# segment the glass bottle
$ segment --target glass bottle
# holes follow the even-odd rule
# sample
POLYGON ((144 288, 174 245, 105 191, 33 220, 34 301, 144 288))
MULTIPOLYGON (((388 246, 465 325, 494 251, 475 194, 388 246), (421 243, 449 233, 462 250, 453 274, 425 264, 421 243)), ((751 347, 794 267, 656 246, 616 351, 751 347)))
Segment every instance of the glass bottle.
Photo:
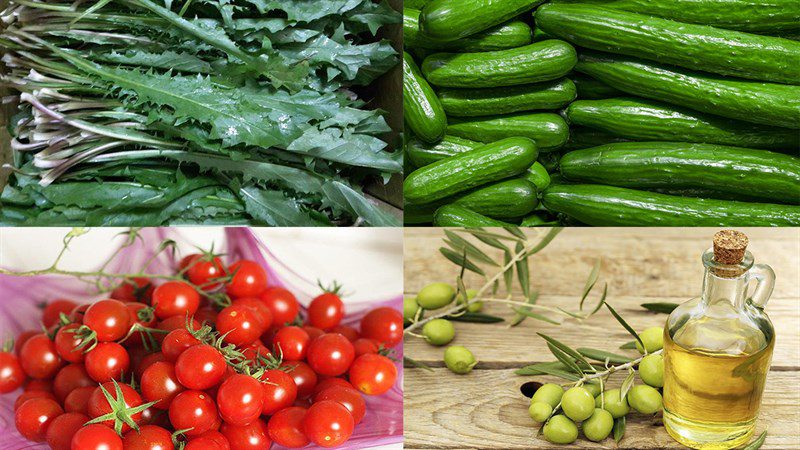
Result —
POLYGON ((754 263, 752 254, 746 250, 748 239, 743 233, 724 229, 714 236, 714 246, 701 255, 705 270, 702 295, 679 306, 669 315, 664 334, 664 424, 669 434, 680 443, 692 448, 715 449, 729 449, 743 444, 749 440, 754 430, 775 341, 774 327, 763 310, 774 288, 775 276, 770 266, 754 263), (752 280, 757 283, 748 297, 748 287, 752 280))

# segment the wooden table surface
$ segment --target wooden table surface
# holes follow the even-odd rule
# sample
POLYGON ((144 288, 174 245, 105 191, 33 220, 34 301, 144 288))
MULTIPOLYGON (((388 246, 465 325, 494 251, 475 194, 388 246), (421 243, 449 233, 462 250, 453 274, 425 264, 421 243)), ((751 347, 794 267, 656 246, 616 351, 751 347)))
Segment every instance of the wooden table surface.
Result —
MULTIPOLYGON (((433 372, 410 367, 405 368, 405 448, 414 449, 564 449, 536 436, 538 427, 527 415, 529 400, 520 394, 519 387, 529 380, 564 382, 550 377, 522 377, 512 371, 527 364, 555 360, 536 331, 549 335, 573 347, 590 347, 634 355, 617 347, 632 339, 605 309, 581 323, 571 318, 559 326, 529 319, 513 329, 504 324, 457 323, 454 343, 470 348, 480 363, 469 375, 453 375, 442 363, 443 347, 432 347, 417 337, 405 337, 405 354, 434 368, 433 372)), ((700 255, 707 248, 716 229, 572 228, 563 230, 549 246, 530 260, 534 288, 540 292, 538 304, 576 310, 583 286, 596 258, 602 257, 601 279, 586 304, 596 302, 604 282, 608 282, 608 301, 636 330, 663 325, 667 315, 646 312, 638 304, 659 301, 681 303, 700 294, 703 271, 700 255)), ((753 229, 744 229, 757 263, 768 263, 776 272, 777 284, 766 310, 775 324, 777 339, 756 433, 769 429, 764 449, 800 449, 800 229, 753 229)), ((440 228, 406 228, 405 233, 405 295, 413 296, 426 284, 437 281, 454 282, 459 269, 438 252, 444 234, 440 228)), ((662 426, 639 414, 630 414, 625 438, 617 445, 611 438, 595 444, 582 437, 568 448, 683 448, 671 439, 662 426)), ((507 307, 496 304, 486 306, 486 313, 514 317, 507 307)), ((471 274, 465 278, 467 287, 481 288, 481 277, 471 274)), ((621 382, 621 376, 610 381, 616 388, 621 382)))

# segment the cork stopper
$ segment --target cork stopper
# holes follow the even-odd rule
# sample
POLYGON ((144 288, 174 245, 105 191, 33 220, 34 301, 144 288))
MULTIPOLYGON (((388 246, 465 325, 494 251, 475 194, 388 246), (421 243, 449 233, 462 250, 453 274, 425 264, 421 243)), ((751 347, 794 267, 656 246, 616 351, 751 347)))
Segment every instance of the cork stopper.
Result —
POLYGON ((748 245, 748 239, 746 235, 738 231, 732 230, 721 230, 714 235, 713 242, 714 260, 718 263, 728 265, 735 265, 741 263, 744 258, 747 245, 748 245))

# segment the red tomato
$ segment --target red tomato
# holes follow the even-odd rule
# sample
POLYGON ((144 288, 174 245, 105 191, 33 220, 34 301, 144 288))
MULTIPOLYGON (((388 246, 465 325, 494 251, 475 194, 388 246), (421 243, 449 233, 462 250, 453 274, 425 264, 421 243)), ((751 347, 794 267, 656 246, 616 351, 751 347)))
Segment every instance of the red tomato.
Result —
POLYGON ((273 338, 273 352, 278 355, 281 355, 284 360, 298 361, 304 359, 310 339, 308 333, 300 327, 292 326, 281 328, 273 338))
POLYGON ((144 278, 134 278, 125 280, 111 292, 111 298, 124 302, 140 302, 150 304, 153 292, 155 288, 150 279, 144 278))
POLYGON ((53 380, 51 379, 45 380, 27 379, 23 386, 23 391, 42 391, 53 392, 53 380))
POLYGON ((220 432, 215 430, 211 430, 199 436, 190 439, 184 448, 184 450, 231 450, 230 445, 226 437, 220 432))
MULTIPOLYGON (((117 388, 113 382, 106 382, 95 388, 89 399, 88 408, 89 417, 96 418, 112 412, 112 407, 103 392, 104 388, 113 399, 124 401, 126 409, 133 408, 140 406, 143 402, 141 397, 138 392, 128 385, 123 383, 117 383, 123 398, 121 400, 117 393, 117 388)), ((130 417, 136 424, 141 423, 142 417, 142 413, 131 414, 130 417)), ((114 419, 102 421, 102 424, 110 427, 114 427, 114 419)), ((128 425, 123 423, 122 428, 123 433, 131 429, 128 425)))
POLYGON ((96 382, 90 378, 83 364, 69 364, 61 369, 56 376, 53 383, 53 391, 58 401, 63 403, 69 393, 78 388, 89 386, 96 387, 96 382))
POLYGON ((234 304, 221 310, 217 317, 216 327, 218 332, 222 335, 225 342, 240 346, 248 345, 258 339, 264 330, 260 325, 255 311, 249 307, 234 304))
POLYGON ((76 432, 72 439, 72 450, 123 450, 123 444, 122 439, 118 436, 114 430, 104 425, 98 424, 92 424, 81 428, 76 432))
POLYGON ((132 430, 125 434, 123 441, 123 446, 125 450, 173 450, 174 446, 172 439, 171 433, 162 427, 153 425, 143 425, 138 431, 132 430))
POLYGON ((309 335, 310 341, 312 341, 326 333, 322 329, 315 327, 306 325, 301 328, 306 331, 309 335))
POLYGON ((331 377, 320 380, 315 387, 313 394, 316 395, 325 390, 329 388, 339 386, 351 389, 355 389, 353 385, 346 380, 342 378, 331 377))
POLYGON ((252 423, 261 415, 264 403, 264 392, 262 383, 250 376, 242 374, 234 374, 226 379, 218 389, 216 397, 218 410, 223 421, 228 424, 242 426, 252 423))
POLYGON ((359 332, 354 328, 350 326, 344 325, 340 325, 333 328, 328 332, 333 333, 337 333, 342 335, 352 342, 359 338, 359 332))
POLYGON ((46 329, 58 323, 60 319, 60 314, 64 314, 68 316, 77 305, 74 301, 62 299, 58 299, 48 303, 44 308, 42 315, 42 322, 46 329))
POLYGON ((362 319, 360 325, 362 337, 369 338, 381 343, 386 347, 392 347, 400 343, 403 338, 403 319, 402 315, 399 311, 389 307, 381 307, 373 310, 366 314, 362 319))
POLYGON ((298 407, 288 407, 277 412, 269 419, 268 426, 268 432, 271 439, 277 444, 289 448, 298 448, 303 447, 309 444, 309 439, 307 438, 303 429, 303 420, 307 412, 306 408, 298 407))
POLYGON ((70 363, 81 363, 84 359, 84 349, 77 349, 75 348, 84 341, 81 337, 75 334, 76 330, 80 327, 78 324, 70 324, 61 328, 56 335, 54 341, 57 351, 61 358, 70 363))
POLYGON ((352 434, 355 423, 353 417, 346 407, 337 402, 329 400, 324 400, 313 404, 308 410, 303 420, 303 428, 305 433, 309 440, 322 447, 334 447, 342 444, 348 440, 352 434))
POLYGON ((200 301, 200 295, 195 289, 186 283, 179 281, 170 281, 157 287, 153 293, 152 303, 155 308, 155 313, 158 318, 162 320, 175 316, 178 316, 183 319, 193 316, 199 307, 200 301))
POLYGON ((160 401, 153 406, 154 408, 165 410, 169 409, 169 405, 176 396, 185 389, 179 382, 176 375, 174 364, 163 361, 154 363, 145 370, 141 378, 141 391, 145 402, 160 401))
MULTIPOLYGON (((158 329, 163 330, 168 332, 183 328, 187 328, 187 321, 186 317, 177 316, 173 316, 159 322, 156 327, 158 329)), ((194 331, 199 330, 201 326, 200 322, 193 318, 190 318, 189 324, 194 331)), ((160 343, 162 342, 165 336, 162 332, 154 335, 160 343)))
POLYGON ((218 279, 226 275, 223 264, 219 258, 206 255, 195 254, 185 257, 184 260, 191 259, 188 263, 188 268, 184 273, 189 281, 193 284, 207 291, 217 288, 221 284, 218 282, 214 282, 213 279, 218 279))
POLYGON ((183 351, 193 346, 200 344, 200 341, 193 336, 186 328, 179 328, 168 333, 162 342, 161 347, 161 352, 163 353, 165 361, 175 362, 183 351))
POLYGON ((84 414, 67 412, 55 418, 47 428, 46 435, 46 441, 52 450, 70 450, 72 438, 83 425, 91 419, 84 414))
POLYGON ((54 401, 57 401, 53 393, 48 391, 26 391, 19 395, 15 401, 14 407, 14 411, 18 410, 26 401, 37 398, 43 398, 50 399, 54 401))
POLYGON ((89 400, 96 387, 97 386, 92 386, 80 387, 75 389, 67 395, 64 401, 64 408, 66 412, 74 412, 88 415, 88 408, 89 400))
POLYGON ((33 398, 24 402, 15 412, 15 425, 20 434, 28 440, 36 442, 44 442, 46 438, 46 432, 47 428, 54 419, 64 413, 63 409, 59 405, 56 401, 48 398, 33 398))
POLYGON ((314 396, 313 401, 315 403, 326 400, 336 401, 346 407, 353 417, 355 424, 359 424, 365 415, 366 409, 366 402, 360 393, 352 387, 332 386, 320 392, 314 396))
POLYGON ((329 330, 339 325, 344 315, 344 306, 342 301, 337 294, 330 292, 326 292, 313 299, 308 308, 307 313, 307 323, 312 326, 325 330, 329 330))
POLYGON ((360 391, 368 395, 380 395, 388 391, 394 384, 397 378, 397 369, 394 363, 388 358, 384 356, 376 354, 365 354, 356 358, 351 367, 349 373, 350 382, 360 391))
MULTIPOLYGON (((157 321, 153 308, 143 303, 137 302, 128 302, 126 305, 131 315, 131 326, 135 325, 139 325, 142 327, 150 328, 154 327, 157 321)), ((140 331, 134 331, 131 335, 125 342, 125 345, 130 347, 143 346, 151 341, 140 331)))
POLYGON ((257 298, 247 297, 237 299, 233 302, 233 306, 243 306, 250 309, 256 313, 257 322, 261 329, 265 331, 269 329, 273 322, 272 313, 268 306, 257 298))
POLYGON ((78 305, 70 312, 69 317, 72 323, 78 323, 82 324, 85 313, 91 305, 90 303, 87 303, 78 305))
POLYGON ((262 410, 262 415, 270 415, 293 404, 297 396, 297 386, 293 377, 281 370, 274 369, 265 371, 261 379, 265 383, 261 384, 264 392, 264 402, 262 410))
POLYGON ((0 352, 0 394, 3 394, 11 392, 21 387, 25 380, 26 376, 16 356, 9 352, 0 352))
POLYGON ((248 425, 240 426, 225 423, 221 426, 220 431, 227 439, 232 448, 238 450, 267 450, 271 447, 272 442, 269 436, 266 423, 262 420, 258 419, 248 425))
POLYGON ((379 352, 380 346, 377 342, 371 339, 367 338, 359 338, 353 342, 356 357, 369 353, 374 354, 379 352))
POLYGON ((317 374, 328 376, 338 376, 344 374, 349 368, 355 356, 353 345, 347 338, 340 334, 336 333, 329 333, 323 335, 311 342, 308 349, 306 358, 308 363, 317 374))
POLYGON ((170 421, 175 429, 192 429, 185 433, 188 437, 198 436, 212 429, 216 426, 218 418, 217 408, 211 396, 206 392, 194 390, 190 390, 179 393, 173 400, 169 408, 169 415, 170 421))
POLYGON ((270 350, 259 340, 257 340, 252 343, 242 347, 239 349, 247 360, 254 361, 259 357, 267 357, 272 354, 270 350))
POLYGON ((27 376, 36 379, 52 379, 62 366, 62 359, 58 354, 54 343, 44 334, 37 334, 26 341, 22 349, 20 360, 20 365, 27 376))
POLYGON ((124 373, 128 372, 130 365, 130 358, 125 348, 114 342, 98 343, 96 347, 86 354, 85 361, 85 367, 90 377, 98 383, 103 383, 114 379, 121 380, 124 373))
POLYGON ((215 324, 218 313, 213 307, 209 306, 205 306, 198 309, 194 316, 194 320, 195 320, 199 323, 215 324))
POLYGON ((177 378, 183 386, 189 389, 204 390, 217 385, 221 382, 227 369, 227 365, 225 360, 218 350, 209 345, 201 344, 186 349, 178 358, 175 365, 175 371, 177 378))
POLYGON ((251 297, 258 296, 267 288, 267 273, 258 263, 248 260, 241 260, 232 264, 228 269, 228 273, 232 274, 232 278, 226 286, 226 293, 233 298, 251 297))
POLYGON ((117 300, 109 299, 99 301, 93 304, 87 309, 83 318, 83 324, 95 331, 98 342, 107 342, 119 340, 127 334, 132 323, 131 314, 125 304, 117 300))
POLYGON ((146 354, 137 364, 134 364, 134 373, 137 380, 142 380, 142 376, 145 370, 155 363, 161 361, 165 361, 165 355, 161 352, 146 354))
POLYGON ((310 396, 313 392, 318 380, 317 375, 309 365, 300 361, 284 361, 281 365, 281 367, 286 367, 288 371, 287 373, 293 378, 297 387, 297 398, 305 398, 310 396))
POLYGON ((25 342, 32 337, 40 333, 40 331, 32 330, 27 330, 20 333, 16 340, 15 345, 15 354, 19 357, 22 348, 25 342))
POLYGON ((269 287, 260 296, 260 300, 269 308, 272 314, 273 324, 278 327, 283 326, 294 321, 299 312, 299 304, 295 296, 289 290, 279 287, 269 287))

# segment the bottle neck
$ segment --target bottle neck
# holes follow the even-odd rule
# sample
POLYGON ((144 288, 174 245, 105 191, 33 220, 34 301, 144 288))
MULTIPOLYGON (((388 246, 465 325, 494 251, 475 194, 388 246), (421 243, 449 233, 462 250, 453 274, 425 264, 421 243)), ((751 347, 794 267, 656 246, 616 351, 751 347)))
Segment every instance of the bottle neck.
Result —
POLYGON ((736 277, 731 278, 719 277, 707 268, 705 272, 702 300, 705 305, 714 305, 720 303, 729 303, 734 309, 739 310, 743 308, 746 298, 747 279, 746 274, 736 277))

